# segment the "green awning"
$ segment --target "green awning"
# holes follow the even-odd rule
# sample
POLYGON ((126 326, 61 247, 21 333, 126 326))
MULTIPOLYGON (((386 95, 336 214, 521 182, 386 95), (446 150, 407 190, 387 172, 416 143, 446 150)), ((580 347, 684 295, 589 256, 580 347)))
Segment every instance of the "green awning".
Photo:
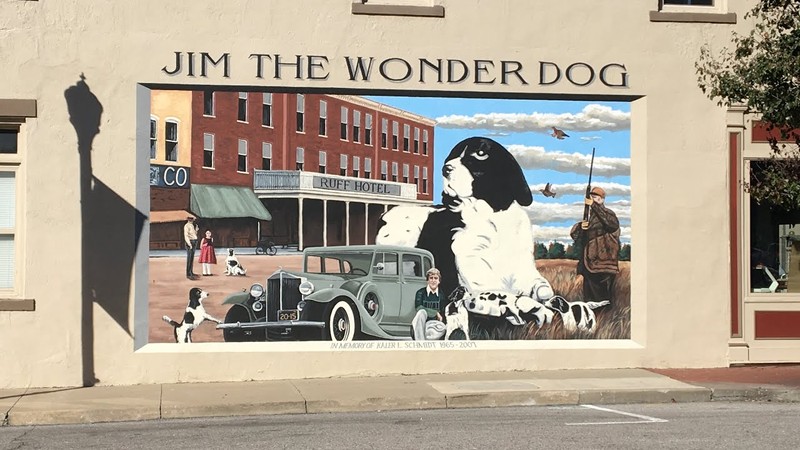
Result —
POLYGON ((237 218, 250 217, 262 220, 272 220, 271 215, 262 203, 248 187, 213 185, 191 184, 191 211, 201 218, 237 218))

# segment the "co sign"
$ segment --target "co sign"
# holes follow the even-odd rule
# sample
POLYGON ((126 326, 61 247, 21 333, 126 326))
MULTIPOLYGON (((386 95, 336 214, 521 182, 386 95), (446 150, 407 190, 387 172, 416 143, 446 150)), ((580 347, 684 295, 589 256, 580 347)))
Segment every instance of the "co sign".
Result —
POLYGON ((163 180, 165 185, 171 187, 186 187, 188 184, 189 177, 187 169, 183 167, 167 167, 163 173, 163 180))
POLYGON ((173 188, 188 188, 190 184, 190 169, 187 167, 158 165, 151 165, 150 170, 150 186, 173 188))

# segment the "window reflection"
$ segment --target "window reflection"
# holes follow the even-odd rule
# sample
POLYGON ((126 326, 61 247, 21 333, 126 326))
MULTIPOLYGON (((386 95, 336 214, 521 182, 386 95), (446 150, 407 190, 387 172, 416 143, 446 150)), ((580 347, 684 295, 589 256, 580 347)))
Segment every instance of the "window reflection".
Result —
MULTIPOLYGON (((770 293, 800 293, 800 209, 788 210, 765 204, 760 205, 751 199, 750 204, 750 280, 751 292, 770 293)), ((752 161, 751 166, 751 176, 757 176, 770 161, 752 161)))

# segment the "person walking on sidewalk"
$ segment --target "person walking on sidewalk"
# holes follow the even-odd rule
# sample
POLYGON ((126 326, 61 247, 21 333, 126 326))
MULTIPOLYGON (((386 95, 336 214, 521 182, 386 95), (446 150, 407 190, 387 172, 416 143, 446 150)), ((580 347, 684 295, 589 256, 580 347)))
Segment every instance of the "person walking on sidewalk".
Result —
POLYGON ((199 261, 202 265, 202 276, 211 276, 211 265, 217 263, 211 230, 206 230, 204 238, 201 240, 199 261))
POLYGON ((612 301, 612 292, 615 279, 619 269, 620 231, 619 222, 615 213, 604 205, 606 195, 605 190, 599 187, 593 187, 590 192, 590 198, 585 199, 590 208, 589 220, 576 223, 572 228, 570 234, 575 243, 576 248, 583 251, 577 265, 577 273, 583 277, 583 291, 584 301, 612 301))
POLYGON ((441 280, 441 274, 439 270, 435 268, 431 268, 426 272, 427 286, 419 289, 416 293, 415 298, 415 305, 417 312, 412 322, 412 336, 414 340, 437 340, 443 337, 446 331, 443 311, 445 304, 445 300, 439 289, 439 285, 441 280))
POLYGON ((189 279, 193 279, 197 276, 193 272, 193 263, 195 250, 197 243, 197 236, 198 226, 194 223, 195 218, 193 216, 189 216, 183 230, 187 254, 186 267, 186 277, 189 279))

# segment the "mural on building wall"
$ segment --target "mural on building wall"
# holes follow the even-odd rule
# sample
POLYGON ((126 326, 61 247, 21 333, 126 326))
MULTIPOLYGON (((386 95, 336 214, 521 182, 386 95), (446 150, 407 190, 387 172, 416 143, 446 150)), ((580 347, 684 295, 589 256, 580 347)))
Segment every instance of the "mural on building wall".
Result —
POLYGON ((411 97, 362 97, 346 95, 152 91, 151 102, 151 172, 150 342, 327 341, 362 341, 371 348, 397 348, 398 341, 459 341, 543 339, 626 339, 630 337, 630 115, 627 103, 604 103, 411 97))

